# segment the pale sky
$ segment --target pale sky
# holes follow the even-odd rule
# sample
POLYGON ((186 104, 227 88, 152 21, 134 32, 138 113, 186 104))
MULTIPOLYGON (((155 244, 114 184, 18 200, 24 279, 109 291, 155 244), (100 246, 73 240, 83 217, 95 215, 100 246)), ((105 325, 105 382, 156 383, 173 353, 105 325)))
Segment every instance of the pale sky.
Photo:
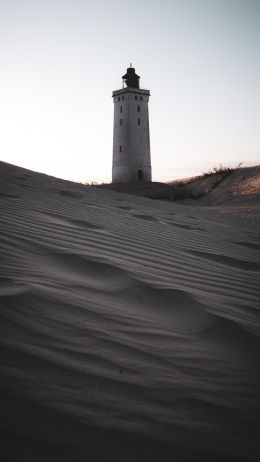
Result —
POLYGON ((111 181, 112 154, 113 114, 112 90, 121 89, 121 78, 131 61, 141 77, 141 88, 150 89, 150 131, 153 180, 164 181, 198 174, 220 164, 236 166, 239 162, 260 164, 260 0, 134 0, 126 2, 119 0, 0 0, 0 160, 63 178, 87 182, 111 181))

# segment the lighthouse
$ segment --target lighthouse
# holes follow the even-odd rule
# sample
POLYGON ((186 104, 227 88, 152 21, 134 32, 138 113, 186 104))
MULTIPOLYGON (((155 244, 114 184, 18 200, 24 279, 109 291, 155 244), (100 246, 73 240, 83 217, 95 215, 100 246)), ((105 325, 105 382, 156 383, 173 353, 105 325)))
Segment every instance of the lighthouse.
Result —
POLYGON ((139 81, 140 77, 136 74, 135 69, 130 65, 125 75, 122 76, 123 82, 121 89, 113 91, 114 113, 113 152, 112 182, 151 181, 151 163, 150 148, 149 117, 148 104, 151 91, 139 88, 139 81))

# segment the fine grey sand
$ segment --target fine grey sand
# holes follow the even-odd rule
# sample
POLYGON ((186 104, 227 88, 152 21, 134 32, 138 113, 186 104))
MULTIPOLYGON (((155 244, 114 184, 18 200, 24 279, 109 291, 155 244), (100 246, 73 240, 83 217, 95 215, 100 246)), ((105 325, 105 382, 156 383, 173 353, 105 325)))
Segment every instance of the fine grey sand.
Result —
POLYGON ((6 462, 161 461, 260 461, 260 334, 259 311, 260 290, 259 223, 259 196, 239 188, 239 178, 227 204, 221 190, 214 203, 210 196, 195 204, 157 201, 71 183, 0 162, 0 384, 1 460, 6 462))

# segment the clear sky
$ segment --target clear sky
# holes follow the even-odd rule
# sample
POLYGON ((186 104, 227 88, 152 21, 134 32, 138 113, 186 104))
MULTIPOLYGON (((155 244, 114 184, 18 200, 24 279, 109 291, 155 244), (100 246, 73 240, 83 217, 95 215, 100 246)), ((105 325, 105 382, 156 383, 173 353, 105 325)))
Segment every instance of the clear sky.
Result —
POLYGON ((0 160, 63 178, 91 182, 111 181, 113 113, 112 91, 121 88, 121 77, 131 61, 141 77, 141 87, 151 91, 150 108, 150 130, 153 179, 161 181, 198 174, 221 163, 235 165, 240 162, 260 164, 260 0, 30 0, 0 0, 0 160))

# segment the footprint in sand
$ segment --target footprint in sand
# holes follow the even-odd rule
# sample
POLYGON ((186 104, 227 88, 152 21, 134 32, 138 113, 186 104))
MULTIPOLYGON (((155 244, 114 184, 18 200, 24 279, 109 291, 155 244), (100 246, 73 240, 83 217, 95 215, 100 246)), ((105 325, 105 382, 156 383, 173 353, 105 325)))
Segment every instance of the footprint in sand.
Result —
POLYGON ((83 197, 79 194, 74 192, 72 192, 68 190, 56 190, 58 194, 62 195, 62 196, 74 198, 78 198, 83 197))
POLYGON ((132 210, 132 208, 128 206, 125 206, 121 205, 123 206, 118 206, 116 207, 122 209, 127 210, 132 210))
POLYGON ((152 216, 148 215, 138 214, 135 214, 131 215, 135 218, 137 218, 143 220, 152 221, 157 222, 158 220, 152 216))
POLYGON ((187 225, 175 223, 170 223, 172 226, 177 227, 183 229, 189 229, 192 227, 189 225, 187 225))

